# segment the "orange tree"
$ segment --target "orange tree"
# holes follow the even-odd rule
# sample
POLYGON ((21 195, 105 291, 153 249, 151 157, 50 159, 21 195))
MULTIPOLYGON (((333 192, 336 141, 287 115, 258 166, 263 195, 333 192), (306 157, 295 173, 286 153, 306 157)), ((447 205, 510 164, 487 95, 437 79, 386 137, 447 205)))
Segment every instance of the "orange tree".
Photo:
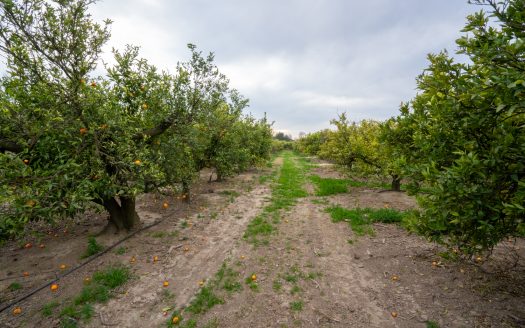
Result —
MULTIPOLYGON (((410 102, 402 106, 400 115, 389 122, 386 132, 386 138, 406 165, 405 172, 416 181, 423 181, 427 190, 419 196, 422 212, 412 223, 413 227, 430 238, 470 254, 490 249, 504 238, 525 235, 525 102, 525 5, 523 1, 472 0, 475 4, 488 6, 490 15, 482 11, 470 16, 464 30, 468 34, 458 39, 459 53, 468 56, 470 63, 457 63, 445 52, 429 56, 430 66, 417 78, 419 94, 410 102)), ((418 191, 419 185, 414 184, 414 190, 418 191)))
POLYGON ((382 127, 383 123, 372 120, 364 120, 360 122, 349 122, 345 114, 341 114, 338 119, 331 120, 331 123, 336 126, 337 130, 328 132, 323 143, 320 143, 318 153, 320 157, 332 160, 338 164, 344 166, 353 171, 363 174, 376 174, 382 177, 390 177, 392 190, 399 191, 401 182, 400 174, 395 165, 396 163, 391 156, 390 147, 382 141, 381 136, 382 127))
POLYGON ((320 150, 321 145, 327 142, 329 134, 333 132, 325 128, 325 130, 318 131, 316 132, 310 133, 300 138, 294 142, 294 148, 298 151, 310 155, 317 156, 321 157, 320 150))
POLYGON ((109 213, 109 222, 119 229, 130 229, 136 227, 140 220, 135 209, 135 198, 137 194, 174 183, 189 184, 203 161, 206 137, 198 133, 197 124, 211 124, 208 120, 220 107, 231 106, 240 111, 245 103, 237 104, 238 94, 229 89, 227 80, 213 63, 213 54, 205 57, 190 44, 191 60, 178 65, 175 75, 157 71, 155 67, 140 59, 136 48, 128 47, 123 53, 115 52, 116 65, 107 68, 107 78, 93 76, 103 45, 109 39, 108 20, 102 24, 94 23, 87 12, 92 0, 54 1, 31 0, 22 2, 2 0, 0 4, 0 48, 7 60, 7 72, 0 83, 0 235, 4 237, 14 233, 30 220, 42 218, 47 219, 73 215, 84 210, 89 203, 97 203, 109 213))

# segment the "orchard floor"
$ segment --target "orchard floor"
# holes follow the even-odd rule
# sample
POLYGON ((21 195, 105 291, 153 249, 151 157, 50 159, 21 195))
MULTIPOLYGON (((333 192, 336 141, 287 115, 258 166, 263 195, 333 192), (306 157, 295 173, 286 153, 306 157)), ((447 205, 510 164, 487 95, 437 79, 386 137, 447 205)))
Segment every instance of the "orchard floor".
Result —
MULTIPOLYGON (((58 308, 50 318, 41 315, 41 306, 55 300, 63 304, 81 291, 84 278, 105 267, 121 263, 131 268, 134 277, 117 291, 108 303, 95 305, 95 314, 89 322, 79 321, 79 327, 165 327, 174 309, 182 310, 183 319, 178 326, 190 327, 188 318, 194 319, 198 327, 525 327, 525 244, 523 240, 502 242, 489 260, 482 263, 446 261, 438 255, 442 249, 394 224, 373 224, 374 235, 356 236, 346 222, 332 223, 324 208, 337 204, 347 208, 362 207, 408 209, 416 206, 414 199, 405 194, 366 188, 350 188, 348 193, 322 197, 315 196, 315 189, 306 177, 303 187, 310 195, 298 199, 293 207, 281 212, 277 230, 266 238, 267 242, 256 247, 242 238, 248 225, 270 203, 272 190, 283 161, 277 157, 272 169, 253 170, 222 182, 207 183, 208 174, 203 174, 195 189, 195 197, 189 205, 172 196, 146 195, 140 198, 139 211, 145 225, 163 219, 161 223, 132 237, 117 247, 59 281, 59 290, 53 293, 47 288, 17 304, 23 312, 15 317, 11 308, 0 314, 0 327, 60 327, 58 308), (222 302, 197 315, 184 311, 201 290, 200 282, 211 283, 221 267, 227 268, 233 288, 217 288, 213 290, 222 302), (511 255, 519 256, 518 264, 510 269, 511 255), (161 209, 165 200, 171 205, 168 209, 161 209), (169 287, 163 287, 164 280, 169 282, 169 287), (249 278, 255 273, 255 283, 249 278), (163 313, 169 306, 168 317, 163 313)), ((91 213, 78 218, 65 227, 36 227, 48 232, 2 246, 0 260, 0 307, 42 285, 61 273, 60 264, 66 264, 66 270, 85 261, 80 259, 86 248, 88 235, 99 233, 107 222, 103 214, 91 213), (13 290, 9 286, 15 281, 21 289, 13 290), (22 246, 29 242, 33 245, 28 250, 22 246)), ((339 177, 337 169, 319 162, 309 173, 325 177, 339 177)), ((105 234, 96 238, 99 243, 108 246, 122 239, 122 235, 105 234)))

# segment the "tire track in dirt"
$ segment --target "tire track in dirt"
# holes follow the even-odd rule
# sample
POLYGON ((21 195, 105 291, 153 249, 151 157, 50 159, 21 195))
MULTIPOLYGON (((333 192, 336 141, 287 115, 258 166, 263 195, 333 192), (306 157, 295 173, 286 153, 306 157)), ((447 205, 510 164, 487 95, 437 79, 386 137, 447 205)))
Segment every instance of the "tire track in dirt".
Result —
POLYGON ((225 303, 217 306, 200 318, 199 322, 218 322, 220 327, 288 327, 292 326, 309 327, 398 327, 388 312, 378 306, 371 291, 373 282, 360 263, 355 261, 347 241, 352 233, 348 227, 331 223, 328 214, 323 211, 324 206, 312 203, 312 197, 299 199, 294 207, 281 214, 281 222, 278 226, 278 232, 271 238, 268 246, 253 248, 243 243, 233 250, 232 255, 247 254, 248 257, 237 270, 241 270, 240 277, 248 277, 253 273, 258 273, 259 292, 255 292, 246 287, 240 293, 228 296, 225 303), (292 303, 301 304, 302 309, 296 312, 292 307, 292 303), (282 284, 282 288, 276 289, 276 283, 282 284))
MULTIPOLYGON (((168 249, 168 253, 161 256, 162 260, 152 266, 148 272, 138 272, 138 278, 132 281, 125 294, 111 300, 106 305, 97 305, 95 309, 100 315, 100 320, 94 319, 87 327, 99 327, 111 323, 118 323, 118 327, 134 327, 141 326, 156 327, 164 325, 167 319, 162 314, 161 308, 174 303, 176 308, 184 308, 199 289, 199 281, 213 276, 219 268, 234 246, 242 236, 249 221, 255 217, 263 206, 270 191, 267 185, 258 185, 253 190, 238 197, 230 204, 207 225, 195 224, 194 231, 185 241, 175 241, 168 249), (164 299, 162 294, 166 289, 175 294, 174 300, 169 301, 164 299), (162 283, 166 278, 170 283, 169 288, 162 289, 162 283)), ((197 214, 193 216, 192 221, 199 221, 197 214)))

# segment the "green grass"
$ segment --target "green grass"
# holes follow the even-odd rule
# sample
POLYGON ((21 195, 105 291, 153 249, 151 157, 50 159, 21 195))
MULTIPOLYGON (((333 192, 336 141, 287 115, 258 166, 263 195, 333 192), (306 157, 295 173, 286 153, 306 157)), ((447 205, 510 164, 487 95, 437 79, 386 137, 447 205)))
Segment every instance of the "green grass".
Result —
POLYGON ((18 282, 14 282, 12 283, 8 286, 8 289, 13 292, 14 291, 22 289, 22 285, 18 282))
MULTIPOLYGON (((216 305, 221 304, 225 302, 221 295, 220 291, 225 291, 229 293, 237 292, 243 289, 239 279, 240 273, 228 266, 227 261, 225 261, 212 279, 209 280, 206 286, 202 287, 191 302, 189 306, 183 311, 187 314, 191 313, 192 316, 198 316, 205 313, 216 305)), ((167 322, 167 327, 184 327, 189 328, 197 326, 196 318, 192 317, 184 321, 178 311, 174 311, 167 322), (174 325, 171 320, 174 316, 178 316, 180 320, 178 324, 174 325)))
POLYGON ((302 291, 300 287, 298 285, 294 285, 291 290, 290 292, 292 296, 293 295, 294 295, 301 292, 302 291))
POLYGON ((290 151, 281 152, 283 159, 283 163, 280 169, 279 175, 272 187, 272 194, 270 200, 270 204, 265 207, 260 215, 259 215, 250 222, 244 235, 245 240, 255 245, 270 244, 266 238, 276 230, 276 226, 280 221, 280 217, 279 212, 294 206, 298 198, 309 196, 302 186, 305 180, 305 176, 307 171, 307 163, 299 158, 290 151))
POLYGON ((315 184, 316 188, 316 196, 325 196, 348 192, 348 180, 340 179, 326 178, 322 178, 316 175, 310 176, 311 181, 315 184))
POLYGON ((211 284, 212 286, 216 286, 225 290, 231 293, 240 291, 242 290, 242 286, 239 280, 240 273, 234 270, 230 267, 228 267, 226 263, 224 263, 216 274, 214 279, 211 284))
POLYGON ((284 276, 284 280, 291 283, 296 283, 299 279, 300 278, 296 275, 292 274, 288 274, 284 276))
POLYGON ((81 258, 86 258, 96 254, 100 252, 104 249, 104 246, 99 244, 94 237, 89 237, 88 240, 88 244, 85 252, 82 256, 81 258))
POLYGON ((295 302, 291 302, 290 305, 291 310, 296 311, 302 311, 303 307, 304 306, 303 301, 293 301, 295 302))
POLYGON ((281 290, 282 288, 282 283, 278 280, 274 280, 273 283, 272 288, 273 286, 273 290, 277 292, 281 290))
POLYGON ((166 323, 167 327, 171 328, 175 327, 180 328, 194 328, 198 325, 196 321, 192 319, 186 320, 184 319, 179 311, 174 311, 167 321, 166 323), (173 319, 176 315, 179 319, 179 321, 175 324, 173 323, 173 319))
POLYGON ((93 274, 92 282, 81 290, 80 294, 73 298, 72 302, 65 306, 60 313, 60 318, 61 326, 66 327, 75 327, 82 320, 87 321, 93 316, 93 304, 98 303, 103 303, 109 300, 112 296, 112 290, 124 284, 130 279, 131 275, 128 268, 124 267, 110 267, 102 271, 98 271, 93 274))
POLYGON ((52 302, 45 304, 42 307, 41 312, 44 317, 49 317, 53 315, 54 311, 60 304, 56 301, 52 301, 52 302))
POLYGON ((375 222, 390 223, 394 223, 401 222, 405 216, 405 213, 392 209, 378 209, 364 208, 348 209, 338 206, 334 206, 326 209, 326 210, 331 216, 333 222, 339 222, 343 221, 348 222, 353 231, 358 235, 373 234, 373 230, 370 224, 375 222))
POLYGON ((426 321, 426 328, 439 328, 439 326, 436 322, 432 321, 426 321))
POLYGON ((216 295, 211 287, 205 285, 199 292, 194 299, 186 309, 189 313, 198 314, 203 313, 210 309, 214 306, 218 304, 223 304, 224 300, 220 298, 216 295))
POLYGON ((118 248, 115 251, 115 252, 117 255, 121 255, 125 254, 127 250, 126 247, 122 246, 118 248))

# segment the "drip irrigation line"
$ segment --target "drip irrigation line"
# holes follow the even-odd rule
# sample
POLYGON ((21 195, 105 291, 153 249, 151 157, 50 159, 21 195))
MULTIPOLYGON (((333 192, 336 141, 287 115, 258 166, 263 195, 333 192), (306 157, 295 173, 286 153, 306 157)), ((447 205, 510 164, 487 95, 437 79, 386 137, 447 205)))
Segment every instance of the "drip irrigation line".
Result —
POLYGON ((96 259, 105 254, 117 246, 139 233, 155 226, 159 224, 164 221, 168 217, 166 217, 148 225, 143 227, 131 233, 125 237, 114 244, 106 248, 101 252, 96 254, 89 258, 84 262, 56 277, 54 280, 50 281, 26 294, 18 298, 4 306, 0 307, 0 313, 25 300, 42 290, 57 282, 61 279, 78 270, 91 262, 96 259))

